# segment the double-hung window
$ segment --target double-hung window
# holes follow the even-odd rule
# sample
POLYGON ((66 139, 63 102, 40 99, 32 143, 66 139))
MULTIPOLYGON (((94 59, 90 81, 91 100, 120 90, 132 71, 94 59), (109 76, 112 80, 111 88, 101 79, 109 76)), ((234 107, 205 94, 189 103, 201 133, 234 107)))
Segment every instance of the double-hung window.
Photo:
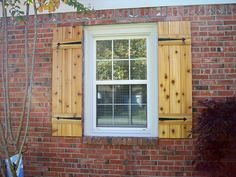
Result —
POLYGON ((157 45, 156 24, 133 24, 131 25, 113 25, 93 26, 85 27, 85 72, 84 81, 85 85, 84 92, 85 96, 84 98, 85 106, 84 116, 85 125, 84 130, 86 136, 104 136, 149 137, 157 137, 157 131, 158 108, 157 85, 157 45))

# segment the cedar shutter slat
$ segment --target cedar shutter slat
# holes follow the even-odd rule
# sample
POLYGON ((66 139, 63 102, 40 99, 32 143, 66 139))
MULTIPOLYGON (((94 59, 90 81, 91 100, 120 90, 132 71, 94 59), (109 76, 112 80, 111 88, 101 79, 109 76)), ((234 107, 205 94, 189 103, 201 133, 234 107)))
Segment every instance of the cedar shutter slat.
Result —
POLYGON ((170 65, 169 63, 168 46, 161 46, 160 45, 158 55, 159 53, 159 113, 169 113, 170 105, 169 99, 170 99, 169 81, 169 77, 170 77, 169 73, 169 69, 170 65))
POLYGON ((185 69, 182 69, 181 72, 181 78, 183 78, 181 81, 181 87, 182 91, 181 96, 183 101, 182 102, 182 112, 191 114, 192 112, 192 73, 191 68, 192 64, 190 59, 188 58, 191 58, 191 46, 189 45, 184 45, 186 46, 182 46, 181 61, 181 67, 185 69))
POLYGON ((186 51, 185 49, 186 55, 185 59, 186 61, 186 66, 187 70, 185 70, 186 72, 186 79, 185 81, 187 86, 186 89, 187 89, 185 95, 186 93, 186 107, 187 105, 186 109, 187 109, 186 113, 191 114, 192 114, 192 62, 191 58, 192 54, 191 49, 191 45, 186 45, 186 51))
POLYGON ((175 22, 160 22, 158 25, 158 38, 163 40, 158 42, 159 50, 158 49, 159 57, 159 108, 159 138, 188 138, 192 127, 192 74, 191 49, 191 35, 190 22, 184 21, 177 21, 175 22), (164 93, 163 86, 170 88, 166 88, 164 93), (167 40, 169 39, 179 39, 177 40, 167 40), (165 80, 165 75, 169 76, 165 80), (169 93, 169 97, 165 96, 169 93))
POLYGON ((82 40, 82 27, 58 27, 53 30, 53 57, 52 88, 52 136, 82 136, 82 127, 80 118, 82 117, 82 48, 81 44, 82 40), (66 44, 69 42, 80 42, 77 44, 66 44))
POLYGON ((171 46, 170 48, 169 46, 170 64, 170 85, 170 100, 169 98, 170 104, 170 112, 173 113, 181 113, 181 106, 180 101, 181 103, 180 96, 180 85, 181 79, 180 74, 181 68, 180 60, 181 62, 180 55, 180 47, 178 46, 171 46))

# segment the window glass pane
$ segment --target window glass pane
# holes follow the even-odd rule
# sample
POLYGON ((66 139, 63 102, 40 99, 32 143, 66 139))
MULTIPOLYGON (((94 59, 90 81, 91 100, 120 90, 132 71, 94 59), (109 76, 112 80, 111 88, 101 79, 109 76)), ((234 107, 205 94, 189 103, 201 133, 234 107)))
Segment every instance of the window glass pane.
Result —
POLYGON ((97 105, 97 126, 109 126, 113 125, 112 112, 112 106, 110 105, 97 105))
POLYGON ((146 123, 147 115, 146 116, 147 108, 147 84, 139 84, 137 85, 97 85, 97 124, 101 127, 146 127, 146 123))
POLYGON ((129 78, 129 62, 127 61, 121 60, 123 61, 115 61, 113 62, 114 72, 113 79, 116 80, 128 80, 129 78))
POLYGON ((99 80, 111 80, 112 78, 112 62, 110 61, 97 61, 96 75, 96 79, 99 80))
POLYGON ((114 108, 114 122, 116 126, 119 125, 129 125, 129 106, 127 105, 115 105, 114 108))
POLYGON ((132 105, 131 110, 132 108, 132 117, 131 115, 132 121, 132 125, 140 126, 142 127, 146 127, 147 125, 147 106, 145 105, 132 105))
POLYGON ((146 58, 146 39, 131 39, 130 42, 130 57, 131 59, 142 58, 146 58))
POLYGON ((96 41, 96 58, 99 59, 111 59, 112 57, 112 41, 110 40, 105 40, 101 41, 96 41))
POLYGON ((130 73, 131 77, 131 80, 145 80, 146 78, 146 60, 132 60, 130 61, 131 67, 130 67, 131 69, 130 73))
POLYGON ((129 57, 129 41, 127 40, 115 40, 113 41, 114 43, 114 59, 128 59, 129 57))
POLYGON ((97 87, 97 104, 112 104, 112 98, 113 90, 111 85, 100 85, 98 86, 97 87))
POLYGON ((128 104, 129 102, 129 85, 117 85, 115 86, 114 87, 114 103, 117 104, 128 104))
POLYGON ((146 104, 147 102, 147 92, 146 85, 132 85, 131 94, 131 102, 132 104, 136 104, 141 106, 142 104, 146 104))

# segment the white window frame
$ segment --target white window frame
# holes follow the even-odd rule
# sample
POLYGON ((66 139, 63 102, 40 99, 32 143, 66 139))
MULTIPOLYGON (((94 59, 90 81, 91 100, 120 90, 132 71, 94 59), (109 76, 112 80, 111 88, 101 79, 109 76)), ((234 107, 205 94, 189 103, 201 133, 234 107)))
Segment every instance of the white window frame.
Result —
MULTIPOLYGON (((85 33, 84 45, 85 43, 84 55, 85 53, 84 60, 84 136, 106 136, 129 137, 157 137, 158 133, 158 85, 157 87, 158 79, 157 40, 157 25, 153 23, 140 23, 138 24, 107 25, 95 26, 86 26, 84 29, 85 33), (122 37, 130 37, 145 36, 147 40, 147 128, 135 128, 127 127, 123 128, 117 127, 96 127, 96 60, 96 39, 107 38, 114 37, 114 39, 122 37)), ((115 81, 117 85, 119 81, 115 81)), ((133 84, 133 81, 129 82, 133 84)))

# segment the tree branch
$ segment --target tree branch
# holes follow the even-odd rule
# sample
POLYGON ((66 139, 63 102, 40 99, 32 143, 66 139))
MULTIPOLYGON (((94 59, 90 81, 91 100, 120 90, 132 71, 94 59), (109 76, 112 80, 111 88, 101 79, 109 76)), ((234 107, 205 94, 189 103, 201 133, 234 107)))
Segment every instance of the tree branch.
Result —
POLYGON ((28 37, 28 25, 29 9, 29 5, 27 2, 26 6, 26 10, 25 25, 25 58, 26 74, 26 80, 25 89, 23 105, 22 112, 20 120, 20 124, 18 128, 17 136, 16 141, 16 147, 18 147, 21 134, 23 127, 23 122, 25 115, 26 104, 28 95, 29 85, 28 87, 29 83, 29 75, 28 58, 28 45, 29 47, 28 42, 29 44, 28 37))
MULTIPOLYGON (((5 92, 6 99, 5 97, 6 104, 7 116, 8 122, 6 130, 8 133, 9 131, 10 137, 11 138, 13 142, 14 140, 13 134, 12 132, 11 115, 10 105, 9 90, 9 78, 8 80, 9 74, 8 69, 9 65, 8 60, 8 31, 7 24, 8 26, 7 15, 7 10, 4 6, 3 12, 4 10, 5 19, 4 17, 5 22, 4 25, 5 37, 6 53, 5 51, 6 55, 5 60, 6 60, 5 69, 5 74, 6 72, 5 79, 5 86, 6 94, 5 92)), ((3 0, 3 4, 4 4, 7 2, 3 0)))
MULTIPOLYGON (((4 70, 5 62, 4 63, 5 59, 4 51, 5 47, 4 48, 5 44, 5 34, 6 33, 2 32, 2 65, 1 72, 2 78, 3 90, 4 104, 3 102, 4 108, 4 124, 6 128, 8 124, 7 111, 7 106, 5 101, 6 97, 6 93, 5 78, 4 70)), ((5 19, 6 17, 4 9, 5 8, 4 5, 4 0, 3 0, 2 5, 2 31, 4 31, 5 25, 6 24, 4 24, 6 20, 5 19)), ((8 131, 5 131, 4 136, 7 137, 8 137, 8 131)))
POLYGON ((38 28, 37 23, 37 11, 36 4, 35 0, 33 0, 34 12, 34 34, 33 51, 32 55, 31 70, 30 80, 29 85, 30 83, 29 89, 28 100, 27 115, 26 119, 27 119, 26 123, 26 127, 25 131, 21 145, 19 152, 19 156, 18 156, 16 168, 18 168, 19 164, 19 163, 23 149, 23 148, 25 144, 28 131, 29 127, 29 122, 30 114, 32 99, 32 91, 34 75, 35 61, 36 46, 37 38, 37 34, 38 28))

